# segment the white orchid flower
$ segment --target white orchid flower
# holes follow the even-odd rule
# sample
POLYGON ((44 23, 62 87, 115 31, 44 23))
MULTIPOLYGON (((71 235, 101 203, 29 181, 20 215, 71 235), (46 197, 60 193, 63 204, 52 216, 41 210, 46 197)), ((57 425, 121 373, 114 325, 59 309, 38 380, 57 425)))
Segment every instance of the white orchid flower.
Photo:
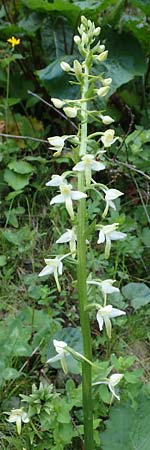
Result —
POLYGON ((61 365, 63 370, 66 375, 68 371, 67 369, 66 356, 70 355, 69 354, 66 349, 67 345, 67 343, 63 341, 59 341, 54 339, 53 342, 53 344, 55 348, 57 355, 47 360, 47 363, 50 364, 60 360, 61 365))
POLYGON ((117 136, 118 137, 114 137, 115 133, 116 132, 112 129, 107 129, 109 130, 106 130, 103 134, 100 139, 101 139, 102 143, 103 143, 105 148, 110 147, 116 140, 121 139, 117 136))
POLYGON ((61 136, 56 136, 48 138, 47 138, 50 145, 49 149, 55 150, 54 156, 56 156, 56 157, 60 155, 64 147, 65 143, 65 141, 69 138, 74 137, 74 135, 62 135, 64 136, 59 137, 61 136))
POLYGON ((116 385, 120 382, 123 377, 123 374, 119 373, 114 373, 116 374, 113 374, 109 377, 107 381, 102 381, 96 382, 92 384, 93 386, 101 384, 103 384, 107 385, 109 389, 113 395, 115 397, 119 400, 120 400, 120 396, 116 394, 115 389, 114 389, 116 385))
POLYGON ((46 265, 39 274, 39 276, 42 276, 49 275, 53 274, 54 276, 58 291, 60 292, 61 290, 58 278, 58 275, 62 275, 63 268, 62 259, 63 259, 68 255, 63 255, 65 256, 59 257, 61 258, 57 257, 49 259, 44 259, 46 264, 46 265))
POLYGON ((124 239, 126 236, 126 234, 118 231, 116 231, 118 227, 119 223, 113 223, 115 224, 107 225, 103 226, 100 231, 99 233, 99 237, 97 243, 100 244, 106 242, 105 249, 105 258, 108 259, 110 254, 111 245, 111 241, 113 240, 117 240, 124 239))
POLYGON ((64 104, 64 101, 61 100, 57 98, 52 98, 51 96, 51 100, 54 105, 57 109, 61 109, 64 104))
POLYGON ((104 211, 102 217, 105 218, 108 212, 109 207, 113 208, 112 209, 116 210, 116 207, 113 201, 114 200, 123 195, 125 194, 120 191, 116 189, 108 189, 105 194, 105 196, 106 206, 104 211))
POLYGON ((61 186, 63 183, 64 185, 66 174, 62 174, 64 175, 52 175, 51 179, 50 181, 46 183, 46 186, 54 187, 61 186))
POLYGON ((85 173, 85 175, 86 185, 89 186, 91 182, 91 172, 94 171, 98 171, 103 170, 105 169, 105 165, 100 162, 99 162, 94 159, 94 155, 90 154, 87 154, 82 157, 82 160, 73 167, 73 171, 84 171, 85 173))
POLYGON ((101 113, 100 117, 103 123, 103 124, 108 125, 109 125, 114 122, 114 119, 112 118, 108 115, 102 115, 101 113))
POLYGON ((102 331, 103 327, 103 326, 105 323, 106 331, 107 334, 110 340, 111 337, 111 328, 112 330, 111 320, 109 319, 116 317, 127 314, 125 312, 119 309, 115 308, 114 309, 112 305, 107 305, 103 307, 100 307, 97 313, 97 319, 99 326, 100 331, 102 331))
POLYGON ((67 231, 61 235, 59 239, 55 242, 58 244, 69 242, 70 250, 73 258, 75 258, 76 252, 76 246, 77 236, 75 232, 75 228, 74 227, 71 229, 67 229, 67 231))
POLYGON ((97 90, 97 95, 101 97, 105 97, 103 96, 107 95, 108 92, 110 88, 109 86, 105 86, 100 88, 97 90))
POLYGON ((63 110, 67 117, 71 118, 75 118, 77 115, 78 109, 75 107, 71 107, 67 106, 69 107, 64 107, 63 110))
POLYGON ((104 281, 98 280, 91 280, 87 281, 87 283, 93 285, 91 284, 96 285, 101 289, 101 290, 104 296, 104 297, 104 301, 106 297, 105 296, 108 294, 110 294, 115 292, 119 292, 119 288, 118 288, 112 285, 114 284, 116 280, 108 279, 106 280, 102 280, 104 281))
POLYGON ((24 408, 19 408, 21 409, 12 409, 10 415, 8 419, 8 422, 12 423, 16 423, 16 425, 17 431, 20 436, 21 432, 21 423, 27 423, 29 422, 29 418, 27 414, 23 409, 24 408))
POLYGON ((68 213, 72 220, 74 220, 74 214, 72 200, 79 200, 87 197, 88 196, 84 193, 79 191, 76 191, 72 190, 72 185, 70 184, 64 183, 60 185, 60 190, 61 194, 57 195, 52 199, 50 203, 51 205, 59 203, 65 203, 66 208, 68 213))

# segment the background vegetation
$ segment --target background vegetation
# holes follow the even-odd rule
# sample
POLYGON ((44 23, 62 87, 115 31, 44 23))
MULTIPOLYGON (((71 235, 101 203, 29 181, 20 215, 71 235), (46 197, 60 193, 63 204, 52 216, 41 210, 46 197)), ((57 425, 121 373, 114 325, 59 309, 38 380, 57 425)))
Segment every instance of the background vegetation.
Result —
MULTIPOLYGON (((73 41, 82 13, 102 27, 101 38, 109 50, 108 61, 103 63, 106 75, 111 76, 113 81, 109 95, 101 107, 116 120, 116 134, 124 139, 119 147, 113 146, 108 153, 108 170, 103 179, 110 188, 114 186, 125 193, 121 211, 118 199, 117 210, 112 212, 113 221, 120 223, 122 230, 128 233, 127 240, 119 241, 113 248, 109 262, 103 262, 103 250, 99 251, 99 257, 95 259, 96 245, 88 264, 90 270, 108 278, 117 278, 122 294, 112 295, 112 304, 126 310, 129 317, 117 319, 112 340, 109 344, 105 335, 101 336, 94 320, 92 328, 93 337, 97 334, 97 339, 93 341, 95 355, 102 360, 101 369, 105 372, 110 361, 117 372, 124 372, 120 404, 109 410, 110 395, 104 385, 95 392, 94 412, 95 418, 95 444, 97 450, 129 450, 133 447, 139 450, 149 450, 149 427, 148 422, 150 414, 149 356, 150 338, 149 323, 150 311, 149 263, 150 232, 149 228, 150 218, 149 193, 150 167, 149 161, 150 133, 150 0, 71 0, 2 0, 0 11, 0 152, 1 233, 0 238, 1 251, 0 260, 1 292, 0 315, 0 379, 1 413, 0 436, 2 449, 52 449, 56 450, 82 448, 82 418, 80 388, 80 369, 70 356, 70 368, 72 380, 64 377, 56 364, 53 369, 45 366, 45 360, 53 355, 52 337, 67 339, 76 350, 81 350, 81 343, 76 292, 72 282, 75 266, 70 261, 62 280, 63 288, 59 297, 52 278, 47 277, 46 281, 39 279, 38 274, 43 265, 43 256, 55 254, 55 242, 58 237, 58 229, 63 232, 66 213, 49 206, 51 192, 45 185, 53 173, 62 173, 70 161, 68 152, 55 160, 47 142, 47 136, 74 133, 76 124, 62 115, 51 103, 51 97, 75 98, 79 95, 76 86, 70 84, 60 66, 61 60, 71 63, 78 55, 73 41), (21 406, 20 394, 28 396, 24 401, 31 405, 34 424, 24 424, 21 436, 17 436, 14 424, 8 423, 4 412, 21 406), (13 49, 7 39, 13 36, 20 39, 20 44, 13 49), (55 392, 55 387, 60 392, 59 399, 55 392), (118 416, 121 424, 118 432, 118 416), (46 411, 51 407, 52 415, 46 411), (101 430, 101 441, 98 435, 101 430)), ((89 210, 93 221, 96 214, 101 215, 101 207, 93 197, 93 203, 89 203, 89 210)), ((93 127, 92 120, 90 126, 92 133, 93 127)))

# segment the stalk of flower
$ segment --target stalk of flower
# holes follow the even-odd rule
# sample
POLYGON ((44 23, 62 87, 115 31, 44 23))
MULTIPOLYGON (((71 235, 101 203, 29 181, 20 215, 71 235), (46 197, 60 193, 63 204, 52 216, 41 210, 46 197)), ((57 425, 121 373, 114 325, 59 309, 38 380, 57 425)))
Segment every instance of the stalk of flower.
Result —
POLYGON ((114 200, 118 198, 123 195, 125 195, 122 192, 116 189, 108 189, 105 194, 105 196, 106 206, 104 211, 102 215, 103 218, 105 218, 108 212, 109 207, 110 207, 115 210, 116 210, 116 207, 113 201, 114 200))
POLYGON ((113 396, 114 397, 115 397, 119 400, 120 400, 120 396, 117 394, 116 394, 115 390, 115 386, 120 382, 123 377, 123 374, 119 373, 115 373, 113 374, 105 381, 99 381, 92 384, 93 386, 97 386, 98 385, 103 384, 107 385, 109 389, 113 396))
POLYGON ((64 183, 60 185, 60 190, 61 194, 59 194, 52 199, 50 203, 52 205, 54 204, 65 203, 66 209, 72 221, 73 219, 74 221, 74 213, 72 200, 79 200, 83 198, 85 198, 88 196, 84 193, 79 191, 76 191, 72 190, 72 185, 70 184, 64 183))
POLYGON ((8 419, 8 422, 12 423, 16 423, 16 425, 17 431, 20 436, 21 433, 21 426, 23 421, 23 423, 27 423, 29 422, 29 418, 27 414, 23 409, 24 408, 19 408, 21 409, 12 409, 10 415, 8 419))
POLYGON ((62 260, 69 255, 67 254, 68 255, 64 255, 61 257, 56 257, 52 259, 53 258, 47 259, 45 259, 46 266, 45 266, 39 274, 40 278, 42 276, 50 275, 53 274, 54 276, 54 277, 58 291, 60 292, 61 290, 60 283, 59 285, 58 275, 62 275, 63 267, 62 260))
POLYGON ((73 167, 73 171, 82 172, 86 173, 85 174, 85 179, 87 188, 88 187, 90 186, 91 182, 92 171, 100 171, 105 169, 105 165, 102 163, 95 160, 93 155, 89 154, 85 154, 81 159, 83 159, 73 167))
POLYGON ((100 244, 106 242, 105 249, 105 259, 108 259, 110 254, 111 245, 111 241, 116 240, 121 240, 125 238, 126 238, 126 234, 122 232, 116 231, 118 227, 119 224, 118 223, 114 223, 110 225, 106 225, 100 228, 99 237, 97 243, 100 244))

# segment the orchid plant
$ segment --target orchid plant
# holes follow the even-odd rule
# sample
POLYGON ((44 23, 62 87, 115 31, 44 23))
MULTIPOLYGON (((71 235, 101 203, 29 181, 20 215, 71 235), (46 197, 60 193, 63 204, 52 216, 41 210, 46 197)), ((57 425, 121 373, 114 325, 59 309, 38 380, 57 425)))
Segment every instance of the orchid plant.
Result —
MULTIPOLYGON (((78 30, 80 34, 73 37, 82 59, 75 60, 72 67, 67 62, 61 61, 61 68, 75 78, 75 82, 80 86, 81 97, 74 100, 52 98, 51 100, 55 107, 63 110, 67 117, 74 118, 78 121, 78 131, 76 135, 53 136, 48 138, 48 143, 56 158, 65 150, 65 146, 71 143, 71 157, 74 164, 71 170, 60 175, 56 174, 52 175, 51 180, 46 183, 47 187, 53 188, 60 191, 51 199, 50 205, 57 207, 62 204, 67 211, 68 222, 63 234, 57 238, 56 244, 61 244, 60 251, 55 257, 49 257, 45 259, 45 266, 38 276, 53 275, 59 293, 61 289, 59 278, 62 274, 66 258, 71 257, 77 261, 77 285, 79 302, 80 320, 83 344, 83 355, 70 348, 67 342, 54 340, 53 342, 56 354, 46 362, 50 364, 59 360, 63 370, 67 374, 67 358, 70 354, 82 363, 82 385, 84 428, 84 450, 94 450, 92 407, 92 388, 100 384, 106 384, 114 397, 119 400, 119 396, 115 391, 115 386, 121 381, 123 374, 112 373, 108 378, 92 383, 92 367, 97 367, 92 358, 92 346, 90 320, 90 310, 94 307, 97 311, 96 316, 100 332, 105 328, 109 339, 111 338, 112 328, 111 320, 119 316, 125 315, 124 311, 113 307, 107 300, 109 295, 120 290, 112 284, 116 281, 111 279, 103 280, 94 278, 93 280, 87 275, 87 254, 90 250, 91 241, 87 241, 86 234, 90 219, 88 215, 88 199, 91 195, 92 190, 98 194, 104 208, 101 223, 96 223, 95 230, 97 237, 97 244, 103 245, 104 251, 104 258, 108 259, 110 254, 112 241, 126 238, 126 234, 118 230, 119 223, 105 222, 110 209, 116 209, 115 200, 124 194, 116 188, 110 189, 103 184, 96 182, 93 178, 95 172, 102 172, 106 169, 105 154, 110 146, 120 140, 113 128, 88 134, 88 123, 92 117, 103 126, 112 126, 114 119, 107 115, 103 114, 103 107, 101 112, 91 110, 91 102, 98 97, 100 99, 106 96, 110 89, 112 78, 104 78, 103 69, 96 77, 93 72, 93 64, 99 64, 101 70, 101 63, 106 60, 108 52, 99 39, 100 27, 95 27, 94 23, 83 16, 78 30), (95 285, 102 295, 103 303, 89 303, 88 298, 89 285, 95 285), (69 244, 69 253, 61 254, 62 244, 69 244)), ((15 421, 20 433, 21 421, 28 422, 23 412, 19 413, 15 410, 10 416, 9 421, 15 421)), ((112 371, 112 366, 108 373, 112 371)))
MULTIPOLYGON (((104 244, 104 258, 108 259, 110 254, 112 241, 126 238, 126 234, 118 230, 119 223, 108 224, 104 222, 110 209, 116 209, 115 200, 124 194, 116 188, 110 189, 105 185, 98 183, 93 179, 94 173, 105 170, 105 154, 108 148, 120 139, 115 133, 113 128, 88 134, 88 123, 91 115, 104 126, 110 126, 115 122, 113 118, 100 112, 90 110, 91 101, 97 97, 102 98, 109 92, 112 78, 104 78, 103 72, 95 77, 92 70, 94 64, 100 64, 106 60, 108 53, 103 44, 99 42, 100 27, 95 27, 94 23, 82 16, 80 25, 78 29, 79 33, 74 39, 82 60, 75 60, 72 67, 67 62, 61 61, 61 69, 75 77, 75 82, 79 85, 81 94, 80 98, 74 100, 51 98, 52 102, 58 109, 62 108, 67 117, 78 119, 78 130, 77 135, 71 135, 55 136, 48 138, 50 149, 54 150, 54 156, 58 157, 65 149, 66 143, 71 142, 72 159, 75 163, 71 170, 61 175, 56 174, 52 175, 51 180, 47 182, 47 186, 59 189, 60 192, 53 197, 50 204, 55 205, 63 204, 67 211, 70 224, 69 228, 57 239, 56 244, 69 243, 70 251, 69 255, 77 259, 77 284, 83 345, 83 355, 78 355, 82 365, 82 382, 84 425, 84 450, 94 450, 93 435, 92 402, 92 386, 100 384, 106 384, 114 397, 119 400, 119 396, 115 392, 115 387, 121 380, 123 374, 113 374, 108 378, 92 384, 92 346, 90 326, 90 308, 96 308, 98 325, 101 333, 105 324, 107 336, 110 340, 112 330, 111 319, 126 314, 122 310, 115 308, 107 302, 107 296, 114 292, 119 292, 118 288, 113 286, 115 280, 89 280, 87 276, 87 253, 89 249, 86 238, 86 230, 88 225, 87 212, 87 202, 92 190, 96 191, 104 203, 104 210, 101 223, 96 224, 97 240, 97 244, 104 244), (99 304, 88 304, 88 284, 95 284, 101 291, 104 301, 103 305, 99 304), (71 183, 67 180, 71 176, 71 183)), ((62 260, 67 258, 68 254, 58 254, 55 258, 45 259, 46 267, 40 272, 39 276, 53 274, 59 293, 61 289, 58 278, 62 273, 62 260)), ((73 356, 77 357, 77 353, 69 348, 66 342, 53 340, 56 355, 47 361, 48 365, 60 359, 63 370, 67 373, 67 357, 71 351, 73 356)))

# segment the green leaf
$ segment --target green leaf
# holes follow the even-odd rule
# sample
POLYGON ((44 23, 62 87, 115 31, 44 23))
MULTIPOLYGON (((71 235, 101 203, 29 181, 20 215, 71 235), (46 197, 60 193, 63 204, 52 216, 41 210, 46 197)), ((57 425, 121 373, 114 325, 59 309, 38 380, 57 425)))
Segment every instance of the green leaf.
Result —
POLYGON ((5 368, 5 370, 3 372, 3 376, 4 380, 9 380, 18 378, 20 375, 20 371, 19 373, 16 369, 12 368, 5 368))
POLYGON ((143 228, 141 238, 146 247, 148 247, 149 249, 150 245, 150 229, 148 227, 144 227, 146 228, 143 228))
POLYGON ((106 424, 106 430, 101 433, 101 440, 102 450, 149 450, 150 434, 150 399, 145 396, 144 394, 140 394, 137 403, 137 408, 133 409, 129 403, 124 403, 121 405, 114 406, 111 410, 110 414, 110 418, 106 424))
POLYGON ((30 176, 28 175, 23 175, 13 172, 12 170, 6 169, 4 173, 4 179, 8 184, 10 187, 17 191, 22 189, 29 184, 29 180, 30 176))
POLYGON ((23 160, 13 160, 15 161, 11 161, 8 165, 9 169, 10 169, 20 174, 24 174, 33 173, 34 168, 33 167, 31 164, 23 160))
POLYGON ((123 295, 129 300, 130 300, 131 306, 136 310, 150 303, 150 288, 144 283, 137 283, 131 282, 124 286, 122 290, 123 295))
POLYGON ((131 4, 134 6, 135 6, 143 11, 144 11, 145 14, 148 15, 150 14, 150 4, 149 0, 131 0, 131 4))
MULTIPOLYGON (((50 96, 70 98, 76 98, 77 96, 78 91, 78 87, 74 85, 72 87, 69 83, 69 76, 62 70, 60 66, 60 62, 62 61, 62 57, 61 58, 57 58, 51 63, 43 69, 36 71, 36 74, 41 82, 41 83, 48 91, 50 96)), ((67 62, 71 64, 73 60, 72 56, 68 57, 64 56, 63 61, 67 62)))
POLYGON ((118 89, 119 87, 133 79, 136 76, 141 76, 145 74, 146 68, 146 59, 144 55, 143 51, 138 42, 135 38, 127 33, 118 34, 118 33, 111 30, 107 32, 106 36, 107 44, 107 48, 109 51, 109 55, 107 61, 103 65, 106 71, 104 76, 109 77, 111 73, 112 85, 109 94, 110 95, 118 89))
POLYGON ((22 3, 27 7, 33 10, 40 11, 50 12, 57 11, 61 13, 65 16, 69 17, 70 21, 75 21, 80 13, 80 8, 74 4, 69 1, 63 0, 54 0, 52 3, 48 1, 42 0, 21 0, 22 3))
POLYGON ((6 257, 5 255, 0 255, 0 267, 1 267, 5 266, 7 262, 6 257))

